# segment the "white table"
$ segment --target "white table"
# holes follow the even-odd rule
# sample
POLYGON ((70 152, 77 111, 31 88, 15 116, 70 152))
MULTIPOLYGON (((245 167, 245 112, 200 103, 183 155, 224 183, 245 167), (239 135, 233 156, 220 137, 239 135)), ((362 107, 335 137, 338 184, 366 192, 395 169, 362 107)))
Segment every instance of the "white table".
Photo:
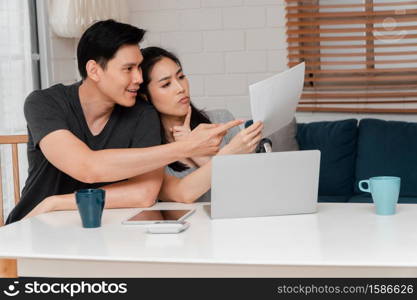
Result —
POLYGON ((83 229, 77 211, 53 212, 22 221, 0 228, 0 257, 17 258, 19 276, 77 277, 359 277, 417 277, 417 204, 398 205, 397 215, 391 216, 376 216, 372 204, 353 204, 337 203, 319 204, 319 210, 317 214, 237 219, 211 220, 207 212, 208 204, 185 205, 176 203, 160 203, 155 207, 170 208, 197 207, 196 213, 189 218, 190 228, 181 234, 170 234, 154 235, 145 233, 143 227, 122 225, 120 222, 141 209, 121 209, 105 210, 103 217, 103 227, 94 229, 83 229))

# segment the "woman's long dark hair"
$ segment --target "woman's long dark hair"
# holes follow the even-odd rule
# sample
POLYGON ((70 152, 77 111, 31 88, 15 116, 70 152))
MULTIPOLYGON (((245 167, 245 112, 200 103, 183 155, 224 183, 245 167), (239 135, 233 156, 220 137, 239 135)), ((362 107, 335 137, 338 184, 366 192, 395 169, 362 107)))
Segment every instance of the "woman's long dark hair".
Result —
MULTIPOLYGON (((150 75, 154 66, 158 62, 163 58, 169 58, 182 68, 181 62, 179 60, 174 54, 166 50, 159 47, 149 47, 142 49, 143 61, 141 65, 143 80, 143 82, 140 86, 139 95, 143 97, 144 96, 152 105, 152 99, 149 92, 148 86, 151 80, 150 75)), ((203 123, 211 123, 207 115, 201 110, 199 110, 190 102, 192 112, 191 116, 190 125, 191 131, 200 124, 203 123)), ((189 168, 186 165, 178 161, 170 164, 169 167, 174 170, 181 172, 189 168)), ((167 140, 163 126, 161 121, 161 136, 162 144, 166 144, 167 140)))

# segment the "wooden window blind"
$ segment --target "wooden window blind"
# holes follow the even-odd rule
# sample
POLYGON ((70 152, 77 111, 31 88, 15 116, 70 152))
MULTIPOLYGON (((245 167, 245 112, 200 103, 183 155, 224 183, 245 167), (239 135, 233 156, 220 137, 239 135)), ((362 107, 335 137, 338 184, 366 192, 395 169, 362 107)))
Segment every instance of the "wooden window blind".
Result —
POLYGON ((417 1, 373 0, 286 0, 287 34, 289 66, 291 67, 302 61, 306 62, 306 71, 305 84, 298 111, 350 112, 363 113, 417 113, 417 1))

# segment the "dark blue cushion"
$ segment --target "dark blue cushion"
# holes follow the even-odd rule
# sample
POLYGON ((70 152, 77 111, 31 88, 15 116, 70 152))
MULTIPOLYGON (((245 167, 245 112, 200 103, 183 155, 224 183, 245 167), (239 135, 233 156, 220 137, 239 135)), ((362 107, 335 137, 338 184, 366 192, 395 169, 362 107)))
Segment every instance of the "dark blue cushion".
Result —
POLYGON ((351 197, 348 201, 348 202, 355 203, 373 203, 373 201, 369 193, 360 193, 362 194, 355 195, 351 197))
POLYGON ((341 195, 349 196, 353 194, 353 184, 354 184, 357 132, 357 119, 350 119, 341 121, 302 123, 298 125, 297 136, 297 140, 299 144, 300 150, 308 150, 317 149, 321 151, 320 175, 319 184, 319 195, 326 195, 330 196, 341 195))
POLYGON ((350 197, 348 196, 325 196, 322 195, 318 196, 318 202, 329 202, 333 203, 346 202, 348 201, 350 197))
POLYGON ((416 204, 417 202, 417 197, 413 197, 411 196, 405 197, 406 196, 402 197, 399 197, 398 203, 407 204, 416 204))
POLYGON ((400 196, 417 196, 417 123, 404 122, 398 121, 387 121, 375 119, 362 119, 359 125, 358 140, 358 148, 356 170, 355 192, 360 193, 357 185, 359 180, 366 179, 375 176, 397 176, 401 177, 401 185, 400 196))
MULTIPOLYGON (((348 201, 348 202, 355 203, 372 203, 373 201, 370 195, 371 194, 365 193, 367 194, 359 194, 351 197, 348 201)), ((405 204, 413 204, 417 203, 417 197, 399 197, 398 202, 398 203, 405 204)))

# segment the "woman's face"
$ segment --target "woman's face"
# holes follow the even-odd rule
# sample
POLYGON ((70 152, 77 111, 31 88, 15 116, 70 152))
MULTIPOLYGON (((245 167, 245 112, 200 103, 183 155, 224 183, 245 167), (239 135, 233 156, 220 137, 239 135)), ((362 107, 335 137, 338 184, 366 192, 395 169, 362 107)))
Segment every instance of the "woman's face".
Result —
POLYGON ((171 59, 164 57, 155 64, 150 74, 150 82, 148 86, 148 90, 153 104, 158 111, 163 115, 169 116, 182 117, 186 115, 190 104, 189 89, 189 83, 180 66, 179 66, 171 59))

